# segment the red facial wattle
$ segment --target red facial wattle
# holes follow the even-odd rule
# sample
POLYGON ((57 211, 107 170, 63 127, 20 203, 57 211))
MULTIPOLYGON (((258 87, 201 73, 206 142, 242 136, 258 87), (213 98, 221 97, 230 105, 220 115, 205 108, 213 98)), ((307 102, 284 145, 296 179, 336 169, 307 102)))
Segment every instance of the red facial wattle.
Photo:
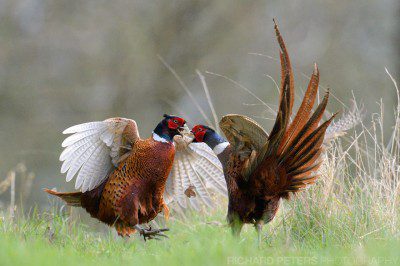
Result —
POLYGON ((206 131, 204 130, 200 131, 199 131, 194 134, 195 138, 197 142, 203 142, 205 134, 206 134, 206 131))
POLYGON ((183 127, 186 122, 183 118, 178 117, 174 117, 168 120, 168 128, 173 129, 178 129, 179 127, 183 127))
POLYGON ((194 135, 196 141, 199 142, 203 142, 204 138, 205 135, 207 131, 206 130, 202 125, 197 125, 193 127, 191 131, 194 135))

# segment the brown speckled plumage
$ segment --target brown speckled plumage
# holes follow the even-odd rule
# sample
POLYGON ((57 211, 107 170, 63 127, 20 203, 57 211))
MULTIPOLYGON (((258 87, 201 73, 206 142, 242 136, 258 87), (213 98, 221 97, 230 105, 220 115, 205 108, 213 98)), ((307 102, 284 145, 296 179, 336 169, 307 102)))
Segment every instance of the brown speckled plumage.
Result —
POLYGON ((136 148, 125 161, 123 161, 115 171, 111 173, 106 183, 101 197, 99 211, 96 218, 109 224, 115 223, 128 227, 138 224, 146 223, 154 219, 157 215, 166 206, 163 199, 163 195, 167 178, 172 166, 175 150, 172 143, 157 142, 151 138, 144 140, 140 140, 135 144, 136 148))
MULTIPOLYGON (((109 176, 97 189, 83 193, 74 191, 73 195, 80 197, 80 205, 88 211, 92 216, 109 225, 114 225, 120 235, 128 235, 135 232, 133 227, 138 224, 146 223, 152 220, 163 210, 169 211, 163 199, 163 195, 167 178, 172 166, 175 153, 175 149, 173 144, 169 142, 161 142, 155 141, 152 137, 144 140, 138 140, 135 144, 135 148, 132 152, 109 176)), ((69 193, 60 193, 49 191, 52 194, 60 196, 65 200, 69 193)))
MULTIPOLYGON (((245 165, 238 154, 232 151, 232 149, 229 145, 222 153, 218 155, 224 168, 225 175, 228 189, 229 201, 227 219, 235 234, 239 233, 243 223, 248 223, 255 224, 256 222, 261 220, 265 223, 270 222, 274 217, 279 207, 280 197, 276 196, 269 197, 264 194, 269 189, 261 189, 266 184, 261 178, 253 178, 250 180, 246 180, 241 173, 245 165)), ((269 176, 279 177, 279 175, 274 174, 269 176)))

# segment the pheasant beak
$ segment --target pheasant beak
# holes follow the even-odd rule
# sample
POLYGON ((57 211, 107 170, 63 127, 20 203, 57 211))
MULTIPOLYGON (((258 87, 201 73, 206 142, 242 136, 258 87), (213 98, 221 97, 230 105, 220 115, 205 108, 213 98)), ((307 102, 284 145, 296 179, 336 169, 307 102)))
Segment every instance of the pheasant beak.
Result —
POLYGON ((188 126, 186 124, 183 126, 178 128, 178 131, 181 135, 186 136, 192 135, 192 134, 188 126))

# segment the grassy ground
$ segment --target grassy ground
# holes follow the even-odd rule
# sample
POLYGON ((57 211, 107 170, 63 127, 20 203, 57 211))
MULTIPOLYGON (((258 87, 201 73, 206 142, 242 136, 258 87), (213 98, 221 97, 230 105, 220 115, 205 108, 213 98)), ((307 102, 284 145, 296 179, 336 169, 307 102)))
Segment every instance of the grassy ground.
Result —
MULTIPOLYGON (((172 230, 168 233, 170 238, 160 241, 144 241, 137 237, 133 237, 129 240, 118 238, 109 229, 109 233, 99 233, 91 230, 80 223, 73 222, 65 216, 60 216, 48 214, 42 214, 26 220, 22 218, 12 224, 10 220, 3 220, 0 224, 0 251, 1 265, 112 265, 119 264, 154 265, 155 263, 165 265, 305 265, 400 265, 400 240, 385 230, 381 230, 363 237, 349 239, 347 229, 343 228, 341 233, 329 234, 330 229, 313 228, 311 223, 300 229, 285 227, 277 221, 265 228, 266 236, 261 248, 257 247, 255 231, 249 225, 238 240, 232 237, 226 226, 206 224, 201 216, 196 216, 185 222, 170 221, 168 225, 172 230)), ((223 219, 222 213, 204 219, 210 222, 223 219)), ((332 232, 339 229, 332 228, 332 232)))

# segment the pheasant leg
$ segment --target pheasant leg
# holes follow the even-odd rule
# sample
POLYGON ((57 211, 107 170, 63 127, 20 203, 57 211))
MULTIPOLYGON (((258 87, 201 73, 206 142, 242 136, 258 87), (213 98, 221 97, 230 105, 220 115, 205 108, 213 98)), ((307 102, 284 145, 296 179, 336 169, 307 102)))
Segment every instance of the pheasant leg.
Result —
POLYGON ((255 225, 256 231, 257 231, 258 239, 258 247, 261 248, 262 238, 262 233, 263 223, 262 221, 258 221, 255 225))
POLYGON ((157 238, 160 236, 168 238, 169 237, 162 232, 170 231, 169 230, 168 228, 154 229, 153 230, 150 226, 148 229, 140 227, 139 225, 136 225, 135 228, 140 234, 144 238, 145 242, 148 238, 149 240, 153 239, 160 240, 160 238, 157 238))

